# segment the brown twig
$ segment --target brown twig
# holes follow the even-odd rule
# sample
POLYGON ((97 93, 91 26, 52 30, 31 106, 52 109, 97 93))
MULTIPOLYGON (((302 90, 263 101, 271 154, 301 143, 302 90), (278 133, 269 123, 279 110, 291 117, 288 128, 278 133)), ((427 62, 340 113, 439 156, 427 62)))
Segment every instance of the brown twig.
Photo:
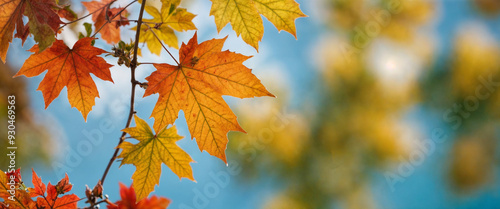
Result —
POLYGON ((148 24, 145 24, 153 34, 157 40, 158 40, 165 51, 167 51, 167 52, 170 56, 176 63, 178 65, 180 65, 178 61, 177 60, 164 45, 162 41, 153 30, 148 24))
MULTIPOLYGON (((128 117, 127 122, 125 128, 127 128, 131 125, 132 118, 135 113, 134 107, 135 95, 135 91, 137 83, 135 76, 135 71, 137 66, 137 57, 139 40, 143 15, 145 10, 146 0, 142 0, 141 9, 140 8, 139 18, 137 22, 137 27, 134 46, 134 53, 130 68, 131 70, 131 93, 130 108, 128 117)), ((101 184, 103 185, 108 172, 111 166, 116 159, 120 148, 117 147, 107 166, 101 179, 101 184)), ((125 139, 126 133, 123 131, 119 140, 118 147, 125 139)))

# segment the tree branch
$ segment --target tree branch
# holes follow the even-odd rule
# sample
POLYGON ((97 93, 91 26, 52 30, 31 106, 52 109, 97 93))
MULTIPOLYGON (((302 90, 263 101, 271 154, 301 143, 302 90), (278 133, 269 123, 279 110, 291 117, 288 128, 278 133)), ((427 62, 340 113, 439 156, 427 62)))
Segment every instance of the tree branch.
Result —
MULTIPOLYGON (((130 68, 131 70, 131 91, 130 108, 128 117, 127 122, 125 128, 129 127, 131 123, 133 115, 136 113, 134 109, 135 93, 137 82, 135 78, 135 71, 137 66, 137 58, 139 39, 141 30, 142 18, 145 10, 146 0, 142 0, 141 8, 140 9, 139 18, 137 22, 137 27, 134 46, 134 53, 130 68)), ((108 172, 111 166, 116 159, 120 148, 116 148, 114 153, 109 162, 103 175, 101 179, 101 184, 103 185, 108 172)), ((119 140, 118 147, 125 139, 126 133, 123 131, 119 140)))

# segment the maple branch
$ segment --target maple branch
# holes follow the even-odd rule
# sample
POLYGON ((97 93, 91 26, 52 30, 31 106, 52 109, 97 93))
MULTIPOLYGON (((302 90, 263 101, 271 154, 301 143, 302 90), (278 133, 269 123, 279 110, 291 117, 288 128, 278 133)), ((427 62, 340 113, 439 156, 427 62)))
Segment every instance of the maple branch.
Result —
POLYGON ((179 63, 166 47, 164 45, 162 41, 161 40, 148 24, 145 24, 153 34, 155 37, 160 43, 164 50, 165 49, 167 52, 176 63, 177 65, 181 65, 179 63))
MULTIPOLYGON (((146 0, 142 0, 139 16, 139 20, 138 18, 136 33, 134 47, 134 53, 132 61, 130 66, 131 72, 131 91, 130 108, 128 117, 127 122, 125 128, 129 127, 131 123, 133 115, 136 113, 134 109, 135 97, 135 89, 138 84, 135 78, 135 70, 138 65, 137 64, 138 42, 140 35, 141 30, 140 30, 142 22, 142 18, 145 10, 146 0)), ((116 149, 107 166, 101 179, 101 184, 103 185, 108 172, 111 166, 116 159, 120 148, 117 147, 125 140, 126 133, 122 132, 119 142, 116 149)), ((120 11, 117 15, 122 12, 120 11)), ((136 0, 132 1, 135 2, 136 0)))
MULTIPOLYGON (((136 0, 135 0, 131 2, 120 10, 117 14, 113 15, 110 19, 107 13, 106 11, 106 17, 107 21, 98 29, 95 32, 92 36, 89 37, 93 37, 99 32, 101 31, 104 26, 111 22, 110 20, 112 20, 122 13, 127 8, 134 3, 138 1, 136 0)), ((142 21, 142 16, 140 18, 142 21)), ((107 7, 106 9, 108 9, 107 7)))
POLYGON ((59 30, 63 28, 67 25, 77 22, 86 18, 89 16, 90 16, 100 10, 97 10, 84 16, 72 21, 63 23, 64 24, 57 29, 59 30))

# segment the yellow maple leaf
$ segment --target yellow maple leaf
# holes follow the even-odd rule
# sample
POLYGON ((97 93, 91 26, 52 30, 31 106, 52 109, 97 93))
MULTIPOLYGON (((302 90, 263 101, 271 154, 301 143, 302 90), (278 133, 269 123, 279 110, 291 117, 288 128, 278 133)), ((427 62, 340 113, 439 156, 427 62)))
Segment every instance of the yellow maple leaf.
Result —
POLYGON ((214 15, 216 25, 219 33, 229 22, 238 36, 240 35, 245 42, 258 50, 258 42, 262 39, 264 31, 263 22, 259 14, 261 14, 274 24, 279 31, 283 30, 290 33, 296 37, 295 19, 307 16, 299 9, 299 4, 292 0, 212 0, 212 7, 209 15, 214 15))
POLYGON ((121 131, 128 133, 133 138, 137 139, 140 143, 134 144, 127 142, 123 142, 118 146, 123 150, 117 158, 122 158, 121 165, 126 164, 132 164, 136 166, 136 170, 132 176, 133 182, 133 186, 136 192, 138 200, 148 196, 154 189, 155 185, 159 184, 162 162, 166 165, 180 178, 184 177, 194 181, 192 169, 189 163, 194 162, 190 156, 186 152, 176 145, 176 142, 183 138, 178 135, 175 127, 166 128, 166 126, 160 129, 155 129, 157 134, 154 133, 146 122, 137 116, 133 116, 137 127, 126 128, 121 131))
MULTIPOLYGON (((177 8, 180 1, 162 1, 162 6, 160 10, 152 6, 146 6, 145 9, 147 13, 151 15, 154 19, 144 19, 144 23, 141 27, 143 31, 139 39, 139 43, 146 43, 151 53, 160 55, 162 48, 159 39, 169 46, 178 49, 178 42, 177 37, 174 32, 174 30, 179 31, 196 30, 197 28, 191 20, 196 16, 183 8, 177 8)), ((132 30, 136 30, 135 26, 132 30)))

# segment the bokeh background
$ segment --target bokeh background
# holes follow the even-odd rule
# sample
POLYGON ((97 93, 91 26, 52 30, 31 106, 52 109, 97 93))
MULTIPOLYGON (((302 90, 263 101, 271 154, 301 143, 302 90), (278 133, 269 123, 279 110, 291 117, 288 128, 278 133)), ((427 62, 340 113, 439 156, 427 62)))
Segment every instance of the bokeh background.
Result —
MULTIPOLYGON (((245 62, 277 98, 238 99, 225 97, 248 134, 230 132, 228 150, 228 165, 198 149, 196 143, 191 140, 182 112, 175 124, 185 139, 178 142, 198 163, 191 163, 196 181, 180 180, 164 165, 159 185, 153 194, 167 197, 173 201, 169 208, 182 209, 217 208, 256 208, 275 209, 344 208, 348 209, 385 208, 500 208, 499 156, 500 72, 500 1, 494 0, 297 0, 307 17, 296 20, 298 39, 285 32, 278 33, 272 24, 265 22, 265 34, 258 53, 236 36, 229 26, 217 34, 213 18, 209 14, 210 0, 186 0, 182 3, 191 12, 198 15, 195 19, 200 41, 229 36, 225 49, 255 57, 245 62)), ((45 110, 41 92, 35 91, 42 77, 10 79, 29 55, 26 51, 35 43, 27 41, 21 49, 21 42, 15 39, 9 50, 8 63, 0 72, 0 105, 5 108, 7 95, 16 94, 18 161, 26 184, 30 185, 32 166, 44 181, 56 182, 67 172, 77 195, 84 196, 85 185, 93 186, 101 176, 117 142, 128 113, 129 73, 126 68, 112 67, 114 83, 97 81, 100 96, 86 123, 78 111, 69 105, 65 91, 45 110)), ((105 192, 113 201, 118 199, 118 181, 130 185, 135 167, 126 165, 120 168, 115 162, 104 185, 105 192)), ((139 88, 136 106, 139 117, 148 118, 158 95, 142 98, 144 90, 139 88)), ((81 27, 74 27, 59 35, 69 46, 76 41, 81 27)), ((143 50, 142 62, 173 62, 164 52, 159 58, 143 50)), ((154 70, 152 66, 139 66, 138 78, 143 80, 154 70)), ((6 110, 0 113, 0 126, 7 127, 6 110)), ((85 14, 80 2, 74 1, 73 8, 81 15, 85 14)), ((193 35, 193 31, 177 35, 185 42, 193 35)), ((132 39, 132 30, 123 33, 124 40, 132 39)), ((130 14, 131 20, 137 16, 138 3, 130 14)), ((8 163, 3 156, 0 162, 4 171, 8 163)), ((109 51, 111 46, 97 44, 109 51)), ((122 7, 129 2, 117 1, 122 7)), ((1 129, 0 135, 6 135, 6 129, 1 129)), ((117 61, 107 58, 111 64, 117 61)))

